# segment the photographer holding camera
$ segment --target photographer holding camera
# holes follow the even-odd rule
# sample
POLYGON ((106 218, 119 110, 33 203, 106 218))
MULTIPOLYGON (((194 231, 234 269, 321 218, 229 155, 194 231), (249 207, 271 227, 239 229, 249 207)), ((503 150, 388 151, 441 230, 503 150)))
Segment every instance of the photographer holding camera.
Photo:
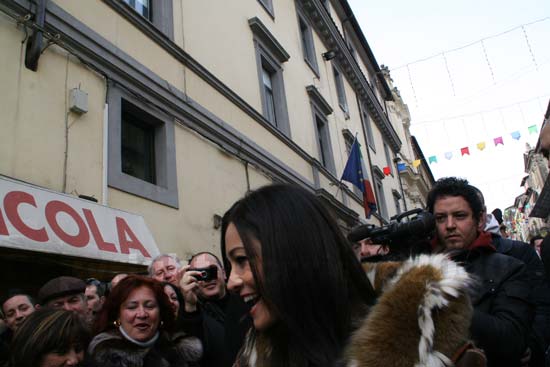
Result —
POLYGON ((185 301, 184 311, 180 321, 184 331, 201 339, 204 347, 204 355, 201 362, 201 366, 231 366, 240 347, 250 324, 248 321, 242 323, 243 317, 247 311, 240 297, 227 292, 225 271, 218 257, 209 252, 201 252, 194 255, 189 261, 188 265, 178 270, 178 278, 181 277, 180 285, 185 301))

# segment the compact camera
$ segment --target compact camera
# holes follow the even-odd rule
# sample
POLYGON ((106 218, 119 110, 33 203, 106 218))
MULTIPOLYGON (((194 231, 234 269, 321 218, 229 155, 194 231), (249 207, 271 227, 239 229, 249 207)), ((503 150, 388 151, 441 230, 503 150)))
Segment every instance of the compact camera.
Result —
POLYGON ((209 266, 211 267, 201 268, 191 268, 187 270, 190 271, 196 271, 201 273, 197 275, 192 275, 199 281, 204 281, 206 282, 217 279, 217 275, 218 269, 216 266, 209 266))

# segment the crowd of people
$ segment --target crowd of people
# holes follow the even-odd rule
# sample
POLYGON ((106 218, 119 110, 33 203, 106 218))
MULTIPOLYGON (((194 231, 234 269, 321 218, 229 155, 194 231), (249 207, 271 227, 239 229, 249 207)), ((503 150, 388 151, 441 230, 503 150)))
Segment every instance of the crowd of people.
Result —
POLYGON ((503 237, 485 206, 482 193, 465 180, 451 177, 438 180, 427 197, 427 209, 436 219, 429 250, 398 260, 387 261, 393 249, 368 238, 351 244, 333 217, 315 195, 300 187, 282 184, 269 185, 251 192, 234 204, 223 216, 220 250, 222 259, 209 252, 196 253, 185 265, 174 255, 163 254, 153 259, 146 275, 118 274, 108 283, 63 276, 47 281, 35 295, 16 289, 9 290, 0 300, 1 314, 7 329, 0 335, 0 366, 15 367, 105 366, 116 367, 236 366, 295 367, 446 366, 544 366, 550 335, 550 290, 542 261, 533 246, 503 237))

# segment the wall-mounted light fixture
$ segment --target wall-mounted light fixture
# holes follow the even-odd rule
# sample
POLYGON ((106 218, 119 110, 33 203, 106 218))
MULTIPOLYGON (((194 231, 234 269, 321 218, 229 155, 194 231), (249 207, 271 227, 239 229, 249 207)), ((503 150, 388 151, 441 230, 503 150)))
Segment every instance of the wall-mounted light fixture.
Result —
POLYGON ((330 50, 322 54, 323 58, 327 61, 331 60, 335 58, 337 54, 336 51, 332 50, 330 50))

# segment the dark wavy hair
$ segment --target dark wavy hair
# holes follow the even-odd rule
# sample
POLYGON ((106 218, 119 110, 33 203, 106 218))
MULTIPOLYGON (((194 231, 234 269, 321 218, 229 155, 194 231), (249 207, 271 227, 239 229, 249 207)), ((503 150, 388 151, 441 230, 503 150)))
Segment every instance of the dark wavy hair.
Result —
POLYGON ((10 360, 11 366, 24 367, 33 367, 40 366, 45 355, 49 353, 65 354, 73 348, 76 352, 85 351, 91 339, 90 331, 85 321, 82 316, 74 312, 49 308, 41 308, 30 315, 16 332, 12 341, 10 349, 10 360))
POLYGON ((181 317, 184 314, 185 310, 184 308, 185 304, 184 305, 185 300, 180 288, 169 282, 161 282, 163 289, 167 286, 171 287, 174 291, 178 300, 179 304, 179 307, 177 315, 178 315, 178 322, 181 317))
POLYGON ((113 324, 119 317, 120 309, 122 304, 129 296, 131 292, 140 287, 146 287, 152 290, 159 307, 161 321, 164 329, 171 330, 174 325, 174 316, 170 302, 164 291, 164 287, 160 282, 148 277, 137 275, 129 275, 120 281, 111 291, 96 321, 95 332, 100 333, 117 327, 113 324))
POLYGON ((434 210, 434 206, 437 199, 447 196, 457 197, 460 196, 466 201, 472 210, 474 219, 479 222, 483 213, 485 210, 484 205, 480 197, 481 191, 469 184, 467 180, 455 177, 447 177, 437 180, 428 194, 427 201, 427 208, 429 212, 433 214, 434 210))
POLYGON ((335 363, 352 331, 355 316, 362 315, 374 299, 374 292, 351 247, 334 219, 320 201, 311 193, 297 186, 275 183, 252 192, 234 204, 224 216, 222 222, 221 249, 228 276, 231 270, 225 251, 225 234, 230 223, 234 224, 243 242, 259 293, 270 309, 278 318, 277 324, 264 333, 273 349, 270 365, 275 366, 295 365, 297 357, 299 365, 329 366, 335 363), (252 240, 259 240, 261 257, 252 240), (258 274, 262 268, 262 277, 258 274))

